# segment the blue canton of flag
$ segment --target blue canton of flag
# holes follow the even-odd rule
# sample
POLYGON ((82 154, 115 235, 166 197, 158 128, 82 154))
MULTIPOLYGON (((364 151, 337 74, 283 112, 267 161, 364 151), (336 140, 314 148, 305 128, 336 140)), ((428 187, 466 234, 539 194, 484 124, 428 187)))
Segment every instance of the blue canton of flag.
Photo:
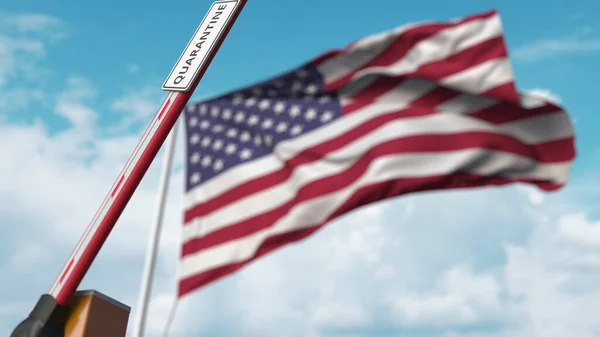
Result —
POLYGON ((322 75, 310 64, 278 77, 219 97, 188 106, 185 111, 188 153, 186 191, 202 183, 237 165, 266 155, 271 152, 274 146, 280 142, 303 134, 330 122, 341 116, 341 106, 335 93, 325 93, 322 75))

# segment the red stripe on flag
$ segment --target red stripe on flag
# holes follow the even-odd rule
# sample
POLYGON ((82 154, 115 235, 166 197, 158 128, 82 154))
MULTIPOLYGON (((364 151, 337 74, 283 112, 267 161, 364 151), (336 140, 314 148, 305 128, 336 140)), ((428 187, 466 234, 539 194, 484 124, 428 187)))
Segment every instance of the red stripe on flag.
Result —
POLYGON ((417 99, 411 102, 411 109, 414 108, 431 114, 439 112, 436 110, 431 108, 439 105, 459 96, 460 94, 453 90, 443 87, 438 87, 417 99))
POLYGON ((516 89, 515 83, 511 81, 498 86, 486 91, 481 95, 485 96, 508 102, 515 104, 519 104, 519 95, 516 89))
POLYGON ((538 108, 530 109, 514 106, 516 105, 506 102, 500 102, 498 104, 475 111, 469 114, 469 116, 495 124, 502 124, 524 119, 556 113, 564 114, 565 112, 561 108, 551 104, 546 104, 538 108))
POLYGON ((502 35, 485 41, 460 51, 450 56, 438 61, 428 63, 420 67, 414 72, 409 75, 412 76, 421 77, 436 81, 441 80, 447 77, 467 69, 484 63, 491 60, 507 57, 507 50, 502 35))

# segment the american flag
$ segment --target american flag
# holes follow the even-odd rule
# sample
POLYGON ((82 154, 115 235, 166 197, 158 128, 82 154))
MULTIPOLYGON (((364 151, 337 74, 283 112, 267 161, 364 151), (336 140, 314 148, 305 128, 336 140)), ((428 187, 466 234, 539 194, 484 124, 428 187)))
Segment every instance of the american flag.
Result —
POLYGON ((187 152, 185 209, 179 292, 181 296, 233 272, 262 255, 312 234, 329 221, 363 205, 411 192, 496 185, 520 182, 534 184, 546 191, 558 189, 566 183, 575 154, 573 129, 567 114, 557 104, 536 96, 517 93, 498 14, 494 10, 452 21, 410 24, 356 41, 344 49, 329 51, 296 69, 258 84, 186 107, 187 152))

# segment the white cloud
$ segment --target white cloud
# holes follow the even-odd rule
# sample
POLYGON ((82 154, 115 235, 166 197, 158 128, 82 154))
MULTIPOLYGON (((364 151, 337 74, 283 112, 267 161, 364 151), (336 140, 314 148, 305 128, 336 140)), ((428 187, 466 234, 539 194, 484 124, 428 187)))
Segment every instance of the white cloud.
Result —
POLYGON ((43 100, 47 96, 42 90, 38 89, 22 89, 6 89, 0 92, 0 108, 6 111, 16 109, 24 109, 33 102, 38 102, 43 100))
POLYGON ((72 125, 74 129, 91 132, 97 117, 97 113, 85 104, 85 103, 96 97, 96 92, 92 85, 85 79, 76 77, 68 78, 67 89, 61 93, 57 99, 55 110, 57 114, 67 119, 72 125))
POLYGON ((135 64, 131 64, 126 67, 127 72, 130 74, 135 74, 139 73, 140 69, 139 65, 135 64))
POLYGON ((38 35, 43 35, 64 36, 65 24, 59 19, 48 15, 36 13, 5 13, 0 13, 0 26, 5 30, 13 30, 19 33, 34 33, 38 35))
POLYGON ((45 48, 43 42, 39 40, 16 39, 0 35, 0 64, 2 65, 0 68, 0 86, 6 85, 10 79, 17 77, 25 77, 33 75, 29 73, 33 68, 33 64, 43 57, 45 54, 45 48), (24 60, 28 60, 28 62, 24 62, 24 60))
POLYGON ((557 38, 548 39, 544 39, 532 42, 515 49, 511 52, 511 56, 520 61, 535 61, 562 55, 569 54, 591 53, 600 52, 600 39, 584 39, 573 37, 569 37, 561 39, 557 38))
POLYGON ((525 185, 520 185, 516 187, 516 188, 526 196, 531 204, 537 206, 542 205, 544 202, 546 198, 546 194, 538 189, 534 187, 525 185))
POLYGON ((349 305, 341 301, 339 302, 326 303, 316 308, 312 318, 312 323, 318 326, 334 326, 344 328, 342 327, 362 326, 371 324, 373 320, 370 313, 364 308, 357 306, 349 305))
POLYGON ((520 246, 507 245, 507 262, 504 274, 508 292, 514 299, 513 311, 519 314, 518 321, 523 331, 528 331, 530 336, 546 336, 550 337, 571 336, 591 337, 600 334, 600 325, 594 313, 598 311, 600 300, 600 274, 598 267, 600 257, 597 253, 598 245, 590 247, 588 242, 564 241, 564 227, 596 226, 593 224, 583 224, 584 218, 580 215, 566 215, 549 222, 540 222, 527 243, 520 246), (585 257, 590 254, 595 257, 591 259, 585 257), (595 261, 595 264, 585 263, 595 261))
POLYGON ((43 264, 56 257, 52 253, 47 251, 41 242, 32 241, 30 242, 26 242, 16 248, 13 254, 10 258, 9 263, 11 266, 13 271, 31 275, 35 275, 35 270, 30 269, 30 266, 43 264))
POLYGON ((494 276, 486 274, 475 275, 469 268, 458 266, 445 272, 437 282, 433 289, 420 293, 407 292, 394 298, 391 306, 396 318, 401 325, 410 327, 415 326, 424 327, 466 325, 476 324, 498 319, 502 310, 500 296, 501 289, 498 281, 494 276))
POLYGON ((148 119, 148 117, 155 113, 160 106, 161 100, 166 95, 158 90, 156 90, 149 88, 145 88, 138 91, 131 91, 116 100, 112 105, 113 110, 119 113, 121 121, 119 125, 112 130, 115 132, 121 132, 124 130, 128 130, 131 126, 148 119))
POLYGON ((39 87, 40 82, 47 78, 50 72, 47 68, 41 66, 40 62, 46 57, 48 45, 53 43, 65 36, 65 26, 58 18, 39 14, 23 13, 0 13, 0 107, 5 111, 16 109, 22 109, 44 98, 44 93, 39 87))
MULTIPOLYGON (((600 222, 593 222, 587 219, 586 215, 583 213, 572 214, 566 215, 560 219, 558 226, 558 234, 565 239, 582 246, 595 246, 600 251, 600 222)), ((600 260, 599 258, 598 263, 600 266, 600 260)))

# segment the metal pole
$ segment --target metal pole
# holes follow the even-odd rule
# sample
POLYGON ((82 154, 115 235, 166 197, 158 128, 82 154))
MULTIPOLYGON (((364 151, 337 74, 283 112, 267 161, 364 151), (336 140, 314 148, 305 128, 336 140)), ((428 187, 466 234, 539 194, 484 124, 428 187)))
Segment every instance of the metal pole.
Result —
POLYGON ((161 231, 165 206, 168 194, 169 181, 173 159, 173 155, 176 143, 177 127, 176 123, 167 140, 166 149, 163 165, 163 169, 161 173, 157 200, 156 204, 154 224, 151 229, 142 278, 137 311, 135 318, 133 337, 142 337, 144 334, 148 308, 148 304, 151 292, 152 284, 157 253, 159 246, 161 231))

